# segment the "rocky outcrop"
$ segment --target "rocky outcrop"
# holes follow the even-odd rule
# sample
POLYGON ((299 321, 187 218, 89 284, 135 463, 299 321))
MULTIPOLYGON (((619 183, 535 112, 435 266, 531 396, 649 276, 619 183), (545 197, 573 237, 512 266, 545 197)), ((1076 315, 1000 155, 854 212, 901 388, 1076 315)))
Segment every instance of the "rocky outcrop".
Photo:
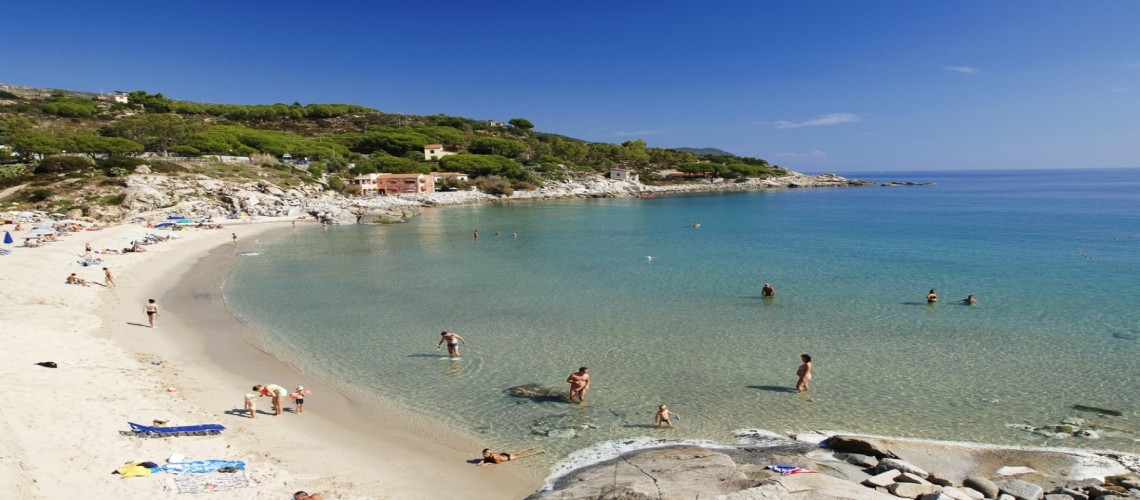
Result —
MULTIPOLYGON (((1128 469, 1136 460, 1076 451, 988 447, 957 444, 837 435, 822 442, 819 446, 787 439, 770 439, 762 444, 715 447, 679 444, 625 452, 617 457, 573 470, 553 479, 547 488, 528 498, 535 499, 650 498, 655 499, 711 497, 724 500, 845 498, 850 499, 875 499, 908 498, 927 500, 980 500, 985 497, 1018 500, 1101 498, 1109 495, 1140 497, 1140 475, 1128 469), (884 454, 873 468, 852 464, 851 453, 827 447, 827 443, 842 444, 845 449, 884 454), (801 468, 788 475, 774 469, 776 464, 801 468)), ((861 454, 853 462, 865 464, 874 457, 861 454)))

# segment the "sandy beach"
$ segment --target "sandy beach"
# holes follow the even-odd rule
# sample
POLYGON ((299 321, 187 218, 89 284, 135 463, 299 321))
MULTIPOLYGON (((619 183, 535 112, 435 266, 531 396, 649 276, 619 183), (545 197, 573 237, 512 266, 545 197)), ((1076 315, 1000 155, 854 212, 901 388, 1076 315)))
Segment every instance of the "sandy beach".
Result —
POLYGON ((147 246, 144 253, 96 254, 106 260, 98 266, 79 266, 86 243, 97 251, 122 248, 151 231, 140 225, 118 225, 100 230, 70 233, 37 249, 4 245, 12 251, 0 258, 0 315, 10 352, 1 377, 10 397, 0 410, 0 489, 19 498, 148 498, 177 495, 176 475, 162 471, 142 478, 110 474, 125 463, 144 460, 162 464, 175 453, 186 460, 244 460, 250 486, 225 492, 226 498, 290 498, 294 491, 321 492, 325 498, 520 498, 538 489, 543 480, 513 472, 510 466, 476 467, 469 462, 478 456, 479 445, 462 436, 429 435, 398 418, 383 419, 248 343, 237 320, 223 310, 216 286, 220 261, 242 251, 254 251, 256 238, 268 231, 289 231, 288 218, 255 222, 223 221, 224 229, 179 231, 177 239, 147 246), (283 416, 273 417, 269 398, 259 398, 257 419, 250 419, 243 410, 243 397, 257 383, 275 383, 291 389, 300 384, 313 391, 302 415, 294 414, 288 399, 283 416), (120 434, 133 422, 148 425, 155 420, 167 420, 169 425, 223 424, 227 429, 219 435, 144 439, 120 434), (143 305, 153 297, 161 309, 156 328, 148 328, 143 305), (117 287, 104 286, 103 266, 112 269, 117 287), (89 286, 64 284, 72 272, 89 282, 89 286), (57 369, 36 365, 55 361, 57 369), (237 246, 229 237, 238 234, 237 246))

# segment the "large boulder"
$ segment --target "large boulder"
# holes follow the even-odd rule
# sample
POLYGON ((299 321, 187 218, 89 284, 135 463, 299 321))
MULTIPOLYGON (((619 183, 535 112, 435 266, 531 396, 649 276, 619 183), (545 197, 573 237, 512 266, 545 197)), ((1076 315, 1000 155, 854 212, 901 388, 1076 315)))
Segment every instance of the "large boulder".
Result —
POLYGON ((694 498, 728 494, 753 486, 755 483, 738 470, 735 462, 727 455, 696 446, 675 446, 671 447, 642 450, 628 453, 608 461, 578 470, 559 480, 559 488, 554 491, 539 492, 528 498, 562 500, 608 498, 646 499, 671 498, 694 498))
MULTIPOLYGON (((798 474, 787 476, 781 476, 767 480, 760 486, 737 492, 711 497, 718 500, 765 500, 788 499, 818 500, 829 499, 865 500, 898 500, 897 497, 847 481, 822 474, 798 474)), ((680 497, 658 497, 651 498, 682 498, 680 497)), ((699 498, 694 496, 684 498, 699 498)))
POLYGON ((886 458, 898 458, 886 447, 881 444, 867 439, 856 437, 836 435, 830 437, 823 441, 824 446, 839 452, 869 455, 879 459, 886 458))
POLYGON ((1018 479, 1008 479, 998 483, 1002 494, 1011 496, 1016 500, 1040 500, 1044 495, 1044 490, 1041 486, 1025 481, 1018 479))

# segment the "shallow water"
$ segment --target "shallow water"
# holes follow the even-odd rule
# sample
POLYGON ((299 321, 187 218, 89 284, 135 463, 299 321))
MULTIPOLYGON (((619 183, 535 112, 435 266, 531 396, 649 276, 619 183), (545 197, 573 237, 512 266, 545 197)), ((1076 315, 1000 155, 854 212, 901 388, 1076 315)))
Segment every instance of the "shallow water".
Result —
POLYGON ((763 428, 779 432, 818 429, 1005 444, 1064 446, 1140 451, 1139 390, 1140 317, 1133 297, 1140 288, 1140 170, 1070 172, 933 172, 856 177, 937 182, 937 186, 837 188, 546 202, 456 207, 428 211, 407 224, 300 229, 259 247, 259 255, 236 260, 224 288, 228 307, 252 325, 260 343, 286 361, 327 378, 363 401, 406 408, 435 425, 465 429, 493 448, 543 447, 550 452, 527 463, 539 468, 595 442, 639 436, 732 440, 732 429, 763 428), (510 398, 502 390, 529 382, 565 390, 565 377, 580 366, 589 366, 594 382, 584 405, 510 398), (1050 425, 1072 415, 1102 426, 1099 439, 1046 437, 1016 429, 1007 424, 1050 425), (450 360, 434 347, 442 330, 455 330, 468 341, 459 360, 450 360), (791 392, 801 352, 814 356, 815 379, 805 395, 791 392), (663 402, 682 417, 676 430, 652 429, 654 409, 663 402), (1124 410, 1123 417, 1103 417, 1071 409, 1077 404, 1124 410), (758 290, 765 281, 777 287, 777 298, 762 301, 758 290), (923 296, 935 287, 944 300, 929 306, 923 296), (573 439, 535 434, 573 428, 573 439), (969 308, 956 302, 971 293, 981 302, 969 308))

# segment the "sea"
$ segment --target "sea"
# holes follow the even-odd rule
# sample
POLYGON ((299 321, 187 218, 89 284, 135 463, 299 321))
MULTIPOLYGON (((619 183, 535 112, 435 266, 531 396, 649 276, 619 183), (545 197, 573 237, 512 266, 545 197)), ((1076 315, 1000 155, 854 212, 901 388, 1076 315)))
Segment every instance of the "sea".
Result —
POLYGON ((251 342, 369 408, 397 408, 419 424, 464 433, 495 449, 543 448, 547 453, 524 462, 539 471, 599 443, 692 440, 733 443, 743 429, 762 429, 779 434, 830 431, 980 443, 1140 452, 1140 169, 845 172, 847 178, 922 184, 661 195, 654 199, 614 198, 517 202, 432 208, 400 225, 304 226, 258 242, 257 256, 235 259, 224 275, 224 304, 250 328, 251 342), (556 397, 516 397, 508 389, 529 384, 541 391, 566 391, 568 374, 587 366, 593 382, 583 405, 556 397), (814 375, 809 391, 794 392, 801 353, 813 357, 814 375), (457 360, 436 347, 441 331, 455 331, 466 341, 457 360), (674 429, 653 427, 654 413, 661 403, 680 416, 674 429), (775 298, 760 297, 764 282, 775 286, 775 298), (1063 421, 1090 432, 1055 431, 1063 421), (933 288, 942 299, 931 305, 924 297, 933 288), (972 306, 959 301, 971 293, 979 301, 972 306))

